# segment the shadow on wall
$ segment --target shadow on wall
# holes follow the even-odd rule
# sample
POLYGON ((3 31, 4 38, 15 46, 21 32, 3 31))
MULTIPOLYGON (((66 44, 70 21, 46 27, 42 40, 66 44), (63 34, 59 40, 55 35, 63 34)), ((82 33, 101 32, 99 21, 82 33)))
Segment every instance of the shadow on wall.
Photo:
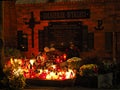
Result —
MULTIPOLYGON (((0 81, 1 79, 4 75, 2 67, 2 51, 3 45, 3 41, 4 40, 0 39, 0 81)), ((1 87, 1 86, 0 85, 0 87, 1 87)))
POLYGON ((3 45, 3 41, 0 37, 0 69, 2 65, 2 60, 1 62, 2 56, 2 51, 3 45))
POLYGON ((2 49, 3 45, 3 41, 4 40, 0 39, 0 51, 2 49))

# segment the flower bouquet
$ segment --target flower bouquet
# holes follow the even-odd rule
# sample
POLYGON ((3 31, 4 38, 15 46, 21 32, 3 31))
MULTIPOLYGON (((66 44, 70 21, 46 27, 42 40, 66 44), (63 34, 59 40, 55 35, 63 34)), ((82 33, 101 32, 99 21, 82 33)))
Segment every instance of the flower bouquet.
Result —
POLYGON ((98 72, 98 66, 95 64, 86 64, 82 65, 79 69, 78 75, 77 76, 75 85, 79 85, 85 87, 90 87, 97 88, 98 84, 98 76, 97 78, 98 72))
POLYGON ((68 66, 69 68, 76 69, 78 70, 80 66, 81 62, 82 59, 77 57, 73 57, 67 60, 68 66))
POLYGON ((84 64, 86 65, 82 65, 79 70, 80 72, 79 71, 80 76, 96 76, 98 73, 98 66, 95 64, 84 64))
POLYGON ((12 90, 16 90, 23 89, 24 88, 26 84, 24 74, 23 76, 23 72, 21 68, 19 63, 13 61, 15 60, 11 59, 10 62, 9 62, 6 64, 5 65, 3 69, 3 70, 5 74, 5 75, 2 81, 1 81, 6 88, 12 90))

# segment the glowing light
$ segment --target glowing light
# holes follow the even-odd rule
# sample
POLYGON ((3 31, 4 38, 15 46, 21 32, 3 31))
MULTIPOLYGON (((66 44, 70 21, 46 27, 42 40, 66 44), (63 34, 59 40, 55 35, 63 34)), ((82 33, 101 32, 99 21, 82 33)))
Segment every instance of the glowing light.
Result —
POLYGON ((63 59, 66 60, 67 55, 65 54, 63 54, 63 59))
POLYGON ((21 67, 16 68, 18 69, 13 69, 13 74, 16 76, 22 75, 23 73, 23 69, 21 69, 21 67))
POLYGON ((35 61, 35 59, 30 59, 30 63, 33 67, 33 65, 35 61))
POLYGON ((10 63, 13 64, 14 64, 13 58, 10 58, 10 63))
POLYGON ((58 65, 52 65, 43 69, 37 69, 35 65, 34 64, 36 60, 35 59, 31 59, 27 61, 24 61, 23 63, 22 59, 14 59, 14 61, 12 57, 10 60, 10 62, 12 66, 14 65, 13 71, 14 75, 19 76, 17 75, 23 74, 25 78, 37 78, 43 80, 61 80, 70 79, 74 79, 76 74, 76 72, 74 72, 74 70, 67 68, 60 68, 60 66, 58 65), (18 66, 18 68, 15 68, 16 63, 18 66), (29 68, 29 66, 31 67, 32 65, 32 68, 29 68), (20 65, 17 64, 19 63, 20 65))

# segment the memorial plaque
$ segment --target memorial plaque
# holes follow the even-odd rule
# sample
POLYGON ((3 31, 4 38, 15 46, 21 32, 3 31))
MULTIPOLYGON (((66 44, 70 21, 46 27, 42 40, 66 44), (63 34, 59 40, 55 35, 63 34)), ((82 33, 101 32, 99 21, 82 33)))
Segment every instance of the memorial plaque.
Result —
POLYGON ((66 10, 52 11, 41 11, 40 14, 40 19, 43 20, 55 20, 68 19, 86 19, 90 18, 90 10, 88 9, 81 9, 79 10, 66 10))

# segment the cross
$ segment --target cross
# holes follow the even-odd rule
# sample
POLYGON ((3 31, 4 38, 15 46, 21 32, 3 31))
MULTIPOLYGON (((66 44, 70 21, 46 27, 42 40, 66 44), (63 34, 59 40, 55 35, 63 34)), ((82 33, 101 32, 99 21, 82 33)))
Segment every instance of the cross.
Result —
POLYGON ((36 21, 35 20, 33 12, 31 12, 31 17, 29 21, 30 22, 25 22, 26 25, 29 25, 29 29, 30 27, 32 31, 31 33, 32 35, 31 34, 32 38, 32 48, 34 48, 34 28, 36 24, 40 24, 39 20, 38 22, 36 21))

